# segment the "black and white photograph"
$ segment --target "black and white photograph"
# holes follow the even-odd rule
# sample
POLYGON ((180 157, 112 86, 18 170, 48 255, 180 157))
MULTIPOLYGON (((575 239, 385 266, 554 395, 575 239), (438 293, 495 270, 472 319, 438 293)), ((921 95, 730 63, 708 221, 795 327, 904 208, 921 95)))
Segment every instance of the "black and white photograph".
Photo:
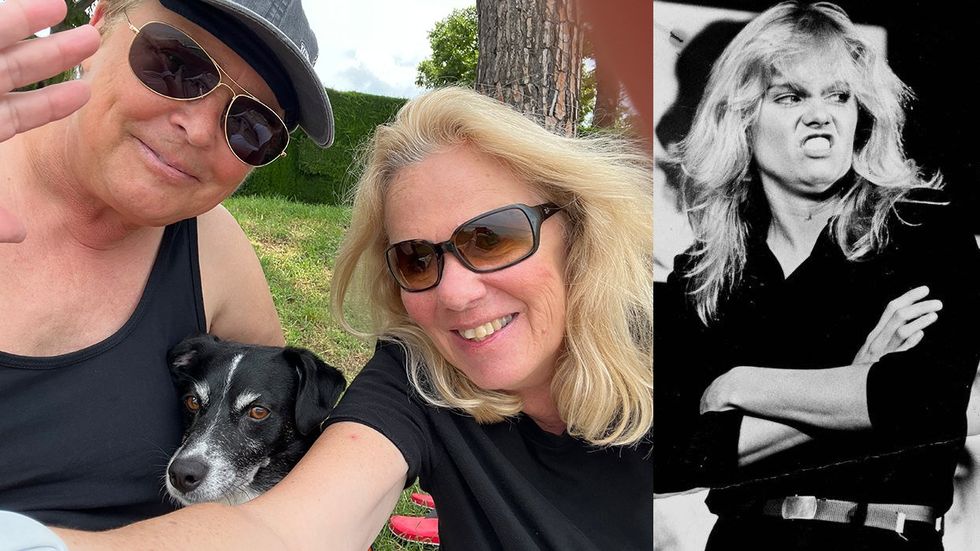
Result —
POLYGON ((694 1, 665 2, 654 1, 655 388, 654 547, 660 551, 882 549, 969 551, 980 548, 980 486, 977 471, 980 447, 980 388, 973 388, 980 356, 976 313, 980 304, 980 211, 975 130, 980 120, 973 105, 969 60, 980 46, 965 9, 937 3, 694 1))

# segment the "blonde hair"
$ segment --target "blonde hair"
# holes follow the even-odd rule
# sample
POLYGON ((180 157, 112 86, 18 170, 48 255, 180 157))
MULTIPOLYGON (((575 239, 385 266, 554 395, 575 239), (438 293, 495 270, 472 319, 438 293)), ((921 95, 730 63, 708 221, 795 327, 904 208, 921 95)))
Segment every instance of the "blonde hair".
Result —
POLYGON ((905 106, 913 94, 891 70, 883 56, 860 34, 843 10, 834 4, 822 2, 809 5, 785 1, 758 15, 733 39, 713 66, 705 92, 688 135, 671 150, 669 162, 681 167, 686 210, 695 235, 694 262, 687 274, 689 291, 704 323, 716 317, 720 299, 738 285, 745 258, 749 227, 747 217, 752 203, 766 200, 756 188, 760 185, 752 172, 751 130, 757 120, 764 93, 776 72, 784 73, 803 57, 826 53, 840 60, 841 77, 851 86, 858 105, 858 122, 852 163, 853 183, 844 187, 830 223, 834 240, 850 261, 879 252, 888 242, 886 223, 897 202, 902 201, 911 188, 940 186, 940 176, 924 181, 915 163, 905 157, 901 139, 905 106))
POLYGON ((143 2, 143 0, 98 0, 98 4, 104 6, 104 17, 106 25, 101 26, 101 31, 104 35, 110 30, 119 19, 123 18, 124 13, 129 9, 143 2))
POLYGON ((400 290, 386 268, 384 253, 389 244, 383 225, 386 192, 399 171, 451 146, 465 145, 497 160, 532 187, 545 200, 561 205, 567 221, 565 234, 567 257, 565 276, 567 302, 563 348, 552 383, 552 393, 568 433, 597 445, 626 445, 638 443, 648 435, 652 425, 652 160, 626 141, 610 137, 575 139, 553 135, 508 106, 465 88, 450 87, 429 92, 407 102, 391 123, 377 128, 365 156, 365 167, 356 189, 351 225, 338 254, 332 284, 332 311, 341 324, 356 335, 399 341, 407 351, 409 376, 416 392, 431 405, 465 411, 481 423, 493 423, 518 414, 524 406, 516 395, 479 388, 441 356, 428 336, 408 316, 400 298, 400 290), (366 307, 372 315, 370 331, 356 330, 343 312, 358 269, 366 307))

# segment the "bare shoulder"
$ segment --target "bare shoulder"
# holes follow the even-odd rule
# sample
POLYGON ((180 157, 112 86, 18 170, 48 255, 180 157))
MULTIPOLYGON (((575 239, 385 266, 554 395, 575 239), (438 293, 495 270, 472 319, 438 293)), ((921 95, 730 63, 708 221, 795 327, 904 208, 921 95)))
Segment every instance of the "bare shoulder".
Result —
POLYGON ((209 332, 224 339, 257 344, 282 345, 284 341, 281 327, 271 294, 254 247, 236 220, 225 207, 219 205, 198 218, 198 236, 202 289, 209 332))

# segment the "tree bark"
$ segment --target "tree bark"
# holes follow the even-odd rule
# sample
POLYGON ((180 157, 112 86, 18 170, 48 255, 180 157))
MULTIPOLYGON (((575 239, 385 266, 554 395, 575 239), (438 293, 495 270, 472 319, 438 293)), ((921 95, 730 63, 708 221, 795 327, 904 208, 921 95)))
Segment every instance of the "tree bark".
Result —
POLYGON ((581 80, 582 42, 577 5, 573 0, 477 0, 479 53, 476 88, 480 92, 515 106, 523 112, 536 118, 549 130, 571 136, 576 134, 581 80))

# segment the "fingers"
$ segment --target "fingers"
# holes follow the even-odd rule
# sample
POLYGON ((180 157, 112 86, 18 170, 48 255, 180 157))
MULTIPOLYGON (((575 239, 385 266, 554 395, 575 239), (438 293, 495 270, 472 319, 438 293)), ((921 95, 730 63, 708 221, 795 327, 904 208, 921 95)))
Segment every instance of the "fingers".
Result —
POLYGON ((0 94, 55 75, 75 65, 95 53, 99 45, 99 35, 97 30, 89 24, 46 37, 18 42, 0 53, 0 94))
POLYGON ((89 83, 82 81, 70 81, 28 92, 7 94, 0 99, 0 142, 8 139, 14 135, 65 117, 81 107, 90 97, 89 83))
POLYGON ((907 338, 896 350, 896 352, 902 352, 910 349, 917 345, 921 341, 924 336, 924 331, 918 331, 907 338))
POLYGON ((856 363, 877 361, 881 356, 894 352, 908 349, 917 344, 922 337, 921 335, 910 341, 909 339, 933 323, 938 319, 938 311, 942 309, 942 302, 938 300, 922 300, 928 295, 929 289, 924 286, 919 286, 890 301, 874 329, 870 332, 856 358, 856 363))
POLYGON ((908 340, 913 335, 920 332, 933 323, 938 320, 938 314, 935 312, 929 312, 899 327, 895 333, 894 343, 902 343, 908 340))
POLYGON ((871 332, 872 335, 883 330, 887 324, 891 321, 894 314, 900 310, 928 296, 929 290, 927 286, 920 286, 910 290, 888 303, 878 323, 871 332))
POLYGON ((55 25, 63 20, 67 12, 67 4, 62 0, 9 0, 4 3, 0 3, 0 51, 39 31, 55 25))
POLYGON ((922 328, 911 324, 921 321, 922 317, 929 315, 933 316, 927 325, 939 319, 935 313, 942 309, 942 302, 938 300, 928 300, 906 306, 894 312, 891 318, 887 323, 881 334, 881 339, 887 342, 895 342, 896 337, 900 342, 916 331, 922 328), (909 325, 914 329, 908 330, 909 325))

